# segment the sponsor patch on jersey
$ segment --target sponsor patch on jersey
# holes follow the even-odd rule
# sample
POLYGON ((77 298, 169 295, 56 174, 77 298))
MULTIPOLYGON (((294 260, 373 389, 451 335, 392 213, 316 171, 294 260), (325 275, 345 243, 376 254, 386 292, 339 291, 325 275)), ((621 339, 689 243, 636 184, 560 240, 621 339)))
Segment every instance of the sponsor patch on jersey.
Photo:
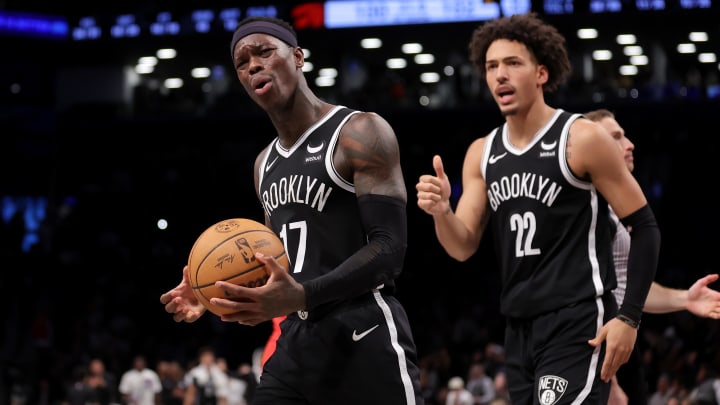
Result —
POLYGON ((324 142, 322 142, 318 145, 312 147, 308 142, 306 149, 308 154, 305 158, 305 164, 309 163, 321 161, 323 154, 318 152, 320 152, 324 149, 324 142))
POLYGON ((569 382, 564 378, 552 375, 541 376, 538 382, 538 397, 540 405, 553 405, 557 403, 566 391, 569 382))
POLYGON ((317 162, 322 160, 322 155, 320 154, 318 155, 306 156, 305 159, 305 163, 317 162))
POLYGON ((556 156, 556 152, 554 150, 552 151, 542 151, 539 153, 539 157, 544 158, 550 157, 554 157, 556 156))

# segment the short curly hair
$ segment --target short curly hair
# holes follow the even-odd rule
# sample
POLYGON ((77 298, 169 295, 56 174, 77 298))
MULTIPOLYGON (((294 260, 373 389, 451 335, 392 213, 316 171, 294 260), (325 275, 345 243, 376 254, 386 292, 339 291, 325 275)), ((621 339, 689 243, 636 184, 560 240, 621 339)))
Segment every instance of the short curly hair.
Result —
POLYGON ((486 51, 495 40, 504 39, 524 44, 538 64, 546 66, 550 75, 544 86, 544 91, 550 92, 555 90, 570 76, 571 66, 565 46, 565 37, 553 26, 542 21, 534 11, 529 13, 513 15, 509 17, 504 17, 486 22, 474 30, 469 45, 470 61, 474 64, 481 76, 486 76, 486 51))

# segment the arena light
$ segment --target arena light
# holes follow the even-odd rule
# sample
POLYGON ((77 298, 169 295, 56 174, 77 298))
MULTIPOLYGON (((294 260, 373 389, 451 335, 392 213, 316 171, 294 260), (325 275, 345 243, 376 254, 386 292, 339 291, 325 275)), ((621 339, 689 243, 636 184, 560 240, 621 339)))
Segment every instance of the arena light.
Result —
POLYGON ((682 43, 677 46, 677 51, 682 54, 689 54, 694 53, 696 52, 696 48, 695 44, 691 43, 682 43))
POLYGON ((440 78, 439 74, 435 72, 425 72, 420 75, 420 80, 424 83, 435 83, 439 82, 440 78))
POLYGON ((594 39, 598 37, 598 32, 596 29, 592 28, 582 28, 584 29, 579 29, 577 32, 577 37, 580 39, 594 39))
POLYGON ((361 40, 361 47, 365 49, 377 49, 381 47, 382 45, 382 40, 378 38, 366 38, 361 40))
POLYGON ((713 63, 717 61, 717 58, 715 53, 707 52, 703 53, 699 53, 698 58, 699 62, 704 63, 713 63))
POLYGON ((592 54, 593 60, 600 61, 604 61, 613 59, 612 58, 612 52, 609 50, 600 49, 598 50, 594 50, 592 54))
POLYGON ((169 89, 175 89, 183 87, 184 81, 180 78, 169 78, 164 81, 164 86, 169 89))
POLYGON ((621 34, 616 36, 616 42, 621 45, 631 45, 636 43, 637 39, 635 35, 631 34, 621 34))
POLYGON ((619 68, 619 73, 624 76, 633 76, 638 74, 638 70, 637 66, 631 65, 624 65, 619 68))
POLYGON ((390 69, 402 69, 406 67, 407 66, 407 62, 405 59, 401 58, 391 58, 386 61, 386 66, 390 69))
POLYGON ((635 55, 630 57, 630 63, 637 66, 642 65, 648 65, 649 61, 649 58, 645 55, 635 55))
POLYGON ((689 35, 689 40, 693 42, 707 42, 709 39, 707 32, 691 32, 689 35))
POLYGON ((421 54, 418 54, 414 56, 414 61, 416 64, 423 65, 430 64, 434 63, 435 59, 434 55, 425 53, 421 54))

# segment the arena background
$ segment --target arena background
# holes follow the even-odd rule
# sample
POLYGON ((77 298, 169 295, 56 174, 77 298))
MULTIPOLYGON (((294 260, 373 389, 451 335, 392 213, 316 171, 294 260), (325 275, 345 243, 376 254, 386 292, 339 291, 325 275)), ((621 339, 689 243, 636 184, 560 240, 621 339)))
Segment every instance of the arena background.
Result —
MULTIPOLYGON (((25 386, 31 399, 43 384, 61 390, 73 367, 93 356, 102 356, 117 375, 129 367, 131 353, 145 353, 153 361, 165 358, 193 359, 199 346, 211 344, 234 365, 248 360, 269 334, 269 324, 253 328, 222 323, 209 314, 195 324, 175 324, 159 302, 160 294, 176 285, 194 238, 210 224, 229 217, 263 218, 252 187, 252 162, 258 151, 274 137, 274 130, 263 112, 252 104, 233 75, 229 52, 230 32, 217 17, 200 33, 194 11, 238 9, 239 16, 262 12, 292 21, 315 69, 306 74, 311 85, 325 100, 380 113, 393 125, 399 140, 408 193, 409 245, 404 273, 398 282, 398 293, 410 315, 421 357, 445 353, 454 360, 445 374, 460 374, 470 355, 492 342, 501 343, 503 322, 498 313, 498 277, 488 239, 472 259, 462 264, 448 258, 435 239, 431 219, 415 206, 414 189, 418 176, 431 170, 432 154, 440 153, 458 193, 462 158, 469 143, 503 121, 467 59, 467 44, 472 31, 482 20, 422 23, 334 28, 323 27, 322 2, 130 1, 107 3, 82 0, 58 2, 7 0, 0 2, 0 195, 1 206, 0 287, 3 327, 0 337, 0 405, 10 403, 11 393, 25 386), (430 66, 411 63, 403 70, 387 69, 385 59, 398 56, 401 43, 415 41, 436 58, 430 66), (136 74, 135 63, 163 46, 177 49, 176 59, 159 61, 153 73, 136 74), (336 84, 324 88, 315 82, 322 67, 337 68, 336 84), (360 39, 369 36, 383 39, 382 49, 360 49, 360 39), (191 79, 189 70, 200 65, 210 68, 209 78, 191 79), (424 83, 418 77, 429 69, 440 73, 438 83, 424 83), (163 80, 171 76, 184 78, 183 88, 167 89, 163 80), (167 229, 159 229, 158 220, 167 220, 167 229)), ((720 64, 697 60, 700 53, 720 53, 720 5, 715 1, 538 1, 506 3, 499 10, 530 8, 565 33, 574 69, 570 82, 549 98, 553 105, 579 113, 601 107, 614 111, 635 146, 635 173, 655 212, 662 231, 662 254, 656 280, 683 289, 708 272, 717 272, 718 218, 715 198, 718 149, 717 115, 720 111, 720 64), (630 77, 618 73, 630 58, 614 40, 621 33, 633 33, 649 61, 630 77), (676 48, 694 31, 708 32, 708 41, 698 42, 695 54, 680 54, 676 48), (577 30, 590 27, 598 29, 597 40, 579 40, 577 30), (608 61, 593 60, 593 50, 610 49, 615 57, 608 61)), ((662 337, 669 353, 692 353, 716 367, 720 365, 717 323, 682 314, 644 316, 641 344, 654 345, 662 337)))

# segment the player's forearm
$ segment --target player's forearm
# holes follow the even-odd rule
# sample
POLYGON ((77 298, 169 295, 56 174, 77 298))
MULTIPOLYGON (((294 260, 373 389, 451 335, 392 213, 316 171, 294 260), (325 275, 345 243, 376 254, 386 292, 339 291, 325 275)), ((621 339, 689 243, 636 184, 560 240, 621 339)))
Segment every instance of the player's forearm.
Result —
POLYGON ((407 221, 405 201, 393 197, 378 195, 363 195, 358 198, 362 223, 368 234, 368 243, 327 274, 302 283, 306 296, 306 309, 311 310, 324 303, 354 297, 395 279, 402 272, 407 246, 407 221))
POLYGON ((661 314, 680 311, 687 309, 688 295, 688 291, 670 288, 661 285, 653 281, 645 303, 644 310, 645 313, 661 314))
POLYGON ((465 224, 449 209, 446 213, 433 216, 436 235, 438 240, 449 256, 459 261, 465 261, 471 257, 475 252, 479 244, 479 237, 473 235, 465 224))
POLYGON ((643 313, 649 290, 655 276, 659 256, 660 234, 654 215, 648 204, 630 215, 621 219, 622 223, 631 230, 631 246, 628 255, 627 285, 623 302, 618 311, 620 315, 639 323, 643 313))

